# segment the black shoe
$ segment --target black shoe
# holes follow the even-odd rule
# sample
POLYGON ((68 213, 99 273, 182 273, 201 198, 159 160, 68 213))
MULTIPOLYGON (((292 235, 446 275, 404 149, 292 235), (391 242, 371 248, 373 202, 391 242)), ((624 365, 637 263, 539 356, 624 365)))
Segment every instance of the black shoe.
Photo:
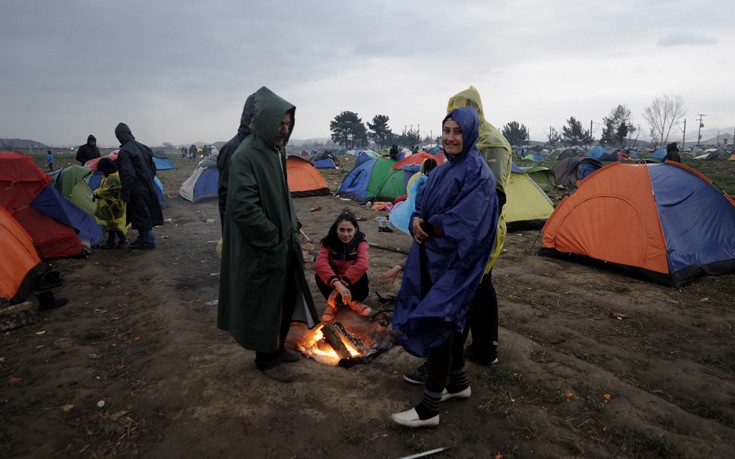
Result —
POLYGON ((139 239, 128 245, 128 248, 132 250, 152 250, 156 248, 155 243, 146 243, 139 239))
POLYGON ((465 358, 470 361, 482 365, 493 365, 499 362, 496 352, 480 353, 476 353, 473 349, 472 345, 465 347, 465 358))
POLYGON ((404 374, 404 380, 409 383, 414 384, 425 384, 428 376, 428 360, 424 360, 424 362, 418 367, 412 371, 404 374))
POLYGON ((68 298, 59 298, 55 297, 53 293, 49 291, 45 291, 36 295, 39 302, 39 310, 44 310, 56 308, 64 305, 68 302, 68 298))
POLYGON ((109 238, 104 244, 99 247, 102 249, 111 249, 115 248, 116 244, 114 238, 109 238))

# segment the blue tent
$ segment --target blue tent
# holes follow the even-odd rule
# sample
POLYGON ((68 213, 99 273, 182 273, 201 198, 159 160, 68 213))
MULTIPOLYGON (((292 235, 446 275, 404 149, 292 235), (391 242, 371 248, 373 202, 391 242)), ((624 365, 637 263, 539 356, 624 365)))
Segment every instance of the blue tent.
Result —
POLYGON ((598 145, 589 151, 587 152, 586 156, 589 157, 596 159, 599 159, 602 154, 607 150, 603 147, 598 145))
POLYGON ((35 197, 30 206, 38 211, 55 219, 75 229, 80 240, 89 240, 92 247, 100 245, 103 239, 103 227, 97 223, 94 217, 87 214, 65 197, 52 185, 48 185, 35 197))
POLYGON ((219 170, 215 163, 208 167, 204 167, 209 163, 202 165, 208 158, 206 158, 194 171, 190 177, 181 185, 179 193, 182 197, 192 202, 196 203, 211 199, 218 199, 218 192, 219 170))
POLYGON ((660 148, 656 150, 649 157, 654 158, 662 160, 666 157, 667 152, 665 148, 660 148))
POLYGON ((166 156, 162 153, 157 153, 153 155, 153 160, 155 164, 157 171, 165 170, 169 170, 176 169, 176 167, 172 160, 166 156))
POLYGON ((321 169, 325 169, 329 168, 333 169, 337 168, 337 167, 334 161, 331 157, 327 156, 324 157, 313 161, 312 162, 312 163, 316 168, 321 169))

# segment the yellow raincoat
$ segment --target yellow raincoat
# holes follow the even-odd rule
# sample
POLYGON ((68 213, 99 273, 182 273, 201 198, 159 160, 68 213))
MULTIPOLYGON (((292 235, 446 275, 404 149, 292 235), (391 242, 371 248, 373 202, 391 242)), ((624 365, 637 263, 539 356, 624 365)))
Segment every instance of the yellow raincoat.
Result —
MULTIPOLYGON (((505 194, 505 188, 510 180, 512 164, 512 151, 510 145, 501 132, 485 119, 480 94, 472 84, 468 89, 461 91, 449 99, 447 110, 448 113, 457 108, 472 106, 477 110, 480 120, 479 138, 476 145, 495 176, 497 190, 505 194)), ((488 273, 501 253, 507 234, 504 211, 503 210, 499 216, 495 245, 489 261, 483 273, 488 273)))
POLYGON ((118 171, 106 177, 103 177, 99 188, 95 190, 94 195, 97 200, 97 207, 95 213, 95 218, 99 224, 106 226, 107 230, 121 231, 126 234, 129 227, 126 222, 126 203, 120 198, 121 188, 121 183, 118 171))

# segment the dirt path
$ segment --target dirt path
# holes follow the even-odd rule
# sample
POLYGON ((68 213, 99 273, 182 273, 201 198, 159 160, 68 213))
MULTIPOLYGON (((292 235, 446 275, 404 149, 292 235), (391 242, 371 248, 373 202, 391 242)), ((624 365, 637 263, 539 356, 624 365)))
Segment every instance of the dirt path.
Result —
MULTIPOLYGON (((193 204, 178 197, 178 188, 193 167, 177 158, 181 169, 159 173, 168 197, 164 226, 157 230, 158 250, 140 254, 122 250, 99 250, 87 259, 66 259, 53 262, 66 281, 54 292, 71 300, 65 307, 42 313, 40 323, 0 334, 0 457, 164 457, 395 458, 442 447, 453 447, 437 457, 563 457, 732 457, 735 452, 735 357, 733 342, 735 275, 700 279, 678 290, 573 263, 535 256, 539 232, 512 233, 494 273, 501 306, 500 365, 489 367, 467 364, 473 392, 470 400, 445 404, 439 429, 410 431, 392 425, 389 414, 416 404, 423 389, 403 383, 402 374, 420 362, 395 346, 368 364, 345 369, 306 360, 293 365, 299 379, 289 385, 273 383, 254 370, 253 353, 242 349, 215 325, 219 261, 214 251, 220 228, 216 202, 193 204)), ((407 249, 412 241, 401 233, 379 233, 373 218, 380 214, 356 203, 329 196, 295 200, 305 232, 318 241, 341 209, 348 208, 369 219, 361 225, 369 241, 407 249)), ((386 297, 397 294, 398 286, 377 285, 378 274, 404 258, 403 254, 371 248, 370 284, 386 297)), ((343 171, 326 171, 331 190, 337 190, 343 171)), ((314 298, 321 297, 311 279, 314 298)), ((374 292, 368 301, 378 304, 374 292)))

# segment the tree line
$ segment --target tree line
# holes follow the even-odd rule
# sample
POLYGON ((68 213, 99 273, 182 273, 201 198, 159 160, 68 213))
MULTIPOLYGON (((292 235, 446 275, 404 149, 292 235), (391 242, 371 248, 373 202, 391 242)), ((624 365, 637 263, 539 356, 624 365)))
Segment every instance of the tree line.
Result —
MULTIPOLYGON (((381 150, 392 144, 404 146, 413 146, 422 143, 440 143, 440 139, 422 138, 417 130, 405 130, 400 134, 394 133, 388 125, 389 117, 385 115, 376 115, 365 125, 357 113, 350 111, 343 111, 330 122, 331 139, 335 143, 349 149, 368 145, 368 141, 373 141, 381 150)), ((610 110, 609 114, 602 119, 602 131, 599 139, 595 139, 592 122, 589 129, 585 129, 581 122, 572 115, 560 131, 550 126, 546 142, 551 147, 566 146, 590 145, 597 141, 604 146, 610 147, 627 148, 632 136, 640 133, 641 128, 632 123, 630 109, 623 103, 610 110)), ((651 139, 655 145, 662 146, 667 142, 672 129, 678 122, 686 116, 686 108, 681 96, 665 96, 655 98, 651 104, 645 108, 642 116, 649 126, 651 139)), ((530 135, 527 126, 517 121, 511 121, 502 127, 501 132, 513 147, 527 145, 530 141, 530 135)))

